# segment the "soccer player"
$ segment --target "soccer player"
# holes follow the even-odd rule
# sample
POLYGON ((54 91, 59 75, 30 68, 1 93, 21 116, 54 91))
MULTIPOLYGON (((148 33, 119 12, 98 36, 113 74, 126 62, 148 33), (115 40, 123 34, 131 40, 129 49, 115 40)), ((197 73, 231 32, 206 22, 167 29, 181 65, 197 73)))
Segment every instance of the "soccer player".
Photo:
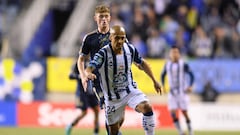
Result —
POLYGON ((124 116, 125 108, 127 105, 138 112, 143 113, 143 126, 146 135, 154 135, 154 128, 155 126, 153 110, 146 97, 141 91, 137 89, 136 85, 133 80, 132 75, 131 66, 134 61, 142 71, 143 70, 151 79, 154 85, 156 91, 161 93, 161 88, 159 84, 154 77, 152 72, 149 66, 145 60, 139 56, 138 51, 130 44, 125 42, 126 36, 125 29, 120 26, 113 26, 110 31, 110 43, 106 46, 102 48, 99 52, 95 54, 94 59, 90 61, 89 65, 86 69, 86 78, 82 78, 86 88, 87 79, 95 80, 96 76, 93 72, 98 69, 101 79, 101 84, 103 88, 103 92, 105 100, 105 113, 107 124, 109 125, 110 133, 112 135, 118 135, 120 126, 121 118, 124 116))
POLYGON ((176 114, 177 110, 180 109, 185 117, 189 133, 189 135, 193 135, 193 131, 191 125, 191 121, 187 112, 189 100, 189 98, 187 94, 188 93, 192 91, 192 86, 194 81, 194 77, 187 63, 186 63, 181 59, 180 50, 175 46, 173 46, 170 50, 170 60, 166 62, 166 63, 162 72, 161 79, 163 85, 164 87, 164 81, 166 74, 168 75, 168 79, 170 87, 170 91, 168 95, 168 105, 174 124, 178 131, 179 135, 184 135, 184 133, 181 128, 180 125, 179 120, 176 114), (187 84, 186 81, 185 74, 188 74, 190 77, 190 83, 187 84))
POLYGON ((89 107, 93 110, 94 114, 94 135, 98 135, 99 131, 98 113, 99 113, 98 99, 96 97, 94 93, 89 92, 85 92, 83 88, 79 72, 77 66, 77 64, 75 64, 73 69, 70 75, 69 76, 70 79, 76 79, 77 81, 76 98, 76 108, 81 109, 82 112, 66 127, 66 135, 70 135, 71 133, 71 129, 82 119, 86 116, 87 112, 87 108, 89 107))
MULTIPOLYGON (((83 41, 82 46, 79 52, 79 57, 77 63, 77 69, 80 74, 79 75, 80 78, 84 78, 85 76, 84 68, 86 64, 86 62, 89 58, 89 53, 90 55, 90 59, 92 59, 95 53, 99 51, 98 50, 109 43, 109 25, 111 17, 110 14, 110 10, 107 6, 103 5, 98 5, 97 7, 96 5, 94 19, 97 24, 97 28, 95 31, 91 32, 84 37, 83 41)), ((98 134, 99 130, 99 122, 98 117, 99 113, 99 109, 96 109, 95 112, 95 124, 94 122, 95 129, 94 131, 96 135, 98 134)), ((94 87, 95 87, 97 91, 102 91, 100 85, 100 81, 99 79, 95 79, 94 82, 94 87)), ((71 125, 67 127, 66 130, 67 135, 69 135, 72 127, 71 125)), ((79 87, 80 87, 81 91, 85 91, 84 90, 82 86, 82 83, 78 83, 79 87)), ((92 102, 96 102, 95 99, 94 97, 92 102)), ((89 98, 86 96, 84 96, 84 98, 89 98)), ((87 102, 89 99, 84 100, 87 102)), ((78 81, 82 82, 82 79, 78 81)), ((98 74, 97 71, 96 74, 98 74)), ((108 132, 108 127, 107 130, 108 132)))
MULTIPOLYGON (((110 11, 109 7, 108 7, 104 5, 98 5, 97 7, 96 5, 94 19, 97 24, 97 30, 94 31, 88 34, 84 37, 82 46, 79 53, 78 64, 78 69, 80 73, 80 77, 83 78, 85 78, 86 77, 85 72, 85 68, 84 67, 86 59, 88 59, 90 53, 90 60, 94 58, 93 57, 99 50, 100 49, 106 45, 110 43, 109 38, 110 32, 109 34, 110 27, 109 25, 111 20, 110 11)), ((103 90, 101 90, 99 77, 100 75, 97 70, 93 72, 97 75, 97 77, 94 81, 94 87, 95 87, 97 92, 99 93, 103 90)), ((122 117, 121 124, 122 124, 124 119, 122 117)), ((107 125, 106 124, 107 133, 108 131, 107 125)))

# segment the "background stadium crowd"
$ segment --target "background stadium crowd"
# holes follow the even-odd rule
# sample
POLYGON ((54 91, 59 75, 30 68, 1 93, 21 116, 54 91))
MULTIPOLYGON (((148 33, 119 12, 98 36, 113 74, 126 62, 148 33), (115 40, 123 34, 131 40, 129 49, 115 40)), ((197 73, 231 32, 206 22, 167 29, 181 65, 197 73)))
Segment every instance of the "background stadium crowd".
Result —
MULTIPOLYGON (((185 56, 193 58, 240 58, 240 23, 239 0, 162 0, 140 0, 134 1, 130 0, 116 1, 105 0, 101 2, 110 3, 112 20, 111 25, 118 24, 123 25, 127 31, 128 38, 137 48, 143 57, 158 58, 164 58, 169 47, 176 44, 181 50, 185 56)), ((23 9, 25 9, 30 1, 20 0, 1 0, 0 17, 1 15, 0 26, 0 35, 3 35, 10 28, 15 16, 23 9)), ((71 12, 76 0, 69 0, 65 5, 69 8, 62 9, 58 13, 63 16, 71 12)), ((67 17, 62 17, 61 22, 55 22, 57 26, 65 23, 67 17)), ((61 30, 55 29, 55 37, 61 33, 61 30)), ((93 30, 96 26, 87 27, 86 31, 93 30)), ((54 55, 54 53, 50 53, 46 55, 54 55)), ((82 36, 79 40, 82 41, 82 36)))

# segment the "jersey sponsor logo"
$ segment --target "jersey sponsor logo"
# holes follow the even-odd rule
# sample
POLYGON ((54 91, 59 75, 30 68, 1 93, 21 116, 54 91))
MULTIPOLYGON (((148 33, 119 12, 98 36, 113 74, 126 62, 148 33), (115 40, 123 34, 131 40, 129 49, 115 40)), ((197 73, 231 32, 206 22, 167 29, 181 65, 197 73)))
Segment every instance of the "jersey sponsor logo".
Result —
POLYGON ((114 89, 114 90, 125 89, 126 89, 126 88, 128 85, 128 81, 127 74, 122 72, 121 72, 116 75, 114 75, 113 85, 114 89))
POLYGON ((99 42, 100 48, 104 47, 105 45, 109 44, 109 34, 103 35, 101 34, 99 37, 99 42))

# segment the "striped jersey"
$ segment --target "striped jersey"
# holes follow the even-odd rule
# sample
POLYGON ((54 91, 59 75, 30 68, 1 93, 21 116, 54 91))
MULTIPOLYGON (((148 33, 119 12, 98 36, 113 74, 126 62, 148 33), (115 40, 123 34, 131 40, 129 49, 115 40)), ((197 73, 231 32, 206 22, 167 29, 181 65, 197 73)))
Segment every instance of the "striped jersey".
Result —
POLYGON ((92 61, 90 61, 89 66, 99 70, 101 80, 101 84, 103 91, 105 99, 108 98, 108 100, 121 99, 126 96, 131 92, 131 89, 135 89, 136 87, 132 77, 131 66, 133 62, 140 64, 142 63, 142 58, 140 57, 138 52, 134 46, 128 43, 124 43, 123 48, 123 53, 121 54, 115 55, 112 48, 111 44, 108 45, 104 47, 97 53, 95 55, 92 61))
POLYGON ((163 86, 164 84, 164 79, 166 74, 167 74, 168 80, 170 87, 170 93, 174 95, 183 94, 185 93, 185 90, 187 86, 191 86, 193 84, 194 78, 193 74, 190 69, 187 63, 186 64, 183 60, 179 60, 178 62, 167 61, 162 72, 161 78, 163 86), (190 79, 190 83, 187 83, 187 80, 186 73, 189 74, 190 79))

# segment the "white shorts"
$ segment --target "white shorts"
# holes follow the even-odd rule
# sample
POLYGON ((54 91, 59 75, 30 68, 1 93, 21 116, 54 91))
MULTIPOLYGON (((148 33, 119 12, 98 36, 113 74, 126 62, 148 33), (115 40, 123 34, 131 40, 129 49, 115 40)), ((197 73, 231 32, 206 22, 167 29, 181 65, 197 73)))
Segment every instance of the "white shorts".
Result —
POLYGON ((124 116, 125 111, 125 107, 128 106, 133 109, 136 109, 136 106, 142 102, 146 101, 150 101, 145 97, 147 96, 140 91, 141 90, 135 89, 131 89, 131 92, 126 96, 118 100, 111 101, 107 100, 105 100, 105 111, 106 121, 108 125, 112 125, 116 123, 121 120, 124 116))
POLYGON ((179 109, 183 110, 187 110, 188 108, 189 103, 189 99, 188 95, 184 94, 180 95, 177 95, 173 96, 173 95, 169 93, 168 98, 168 109, 171 110, 175 110, 179 109))

